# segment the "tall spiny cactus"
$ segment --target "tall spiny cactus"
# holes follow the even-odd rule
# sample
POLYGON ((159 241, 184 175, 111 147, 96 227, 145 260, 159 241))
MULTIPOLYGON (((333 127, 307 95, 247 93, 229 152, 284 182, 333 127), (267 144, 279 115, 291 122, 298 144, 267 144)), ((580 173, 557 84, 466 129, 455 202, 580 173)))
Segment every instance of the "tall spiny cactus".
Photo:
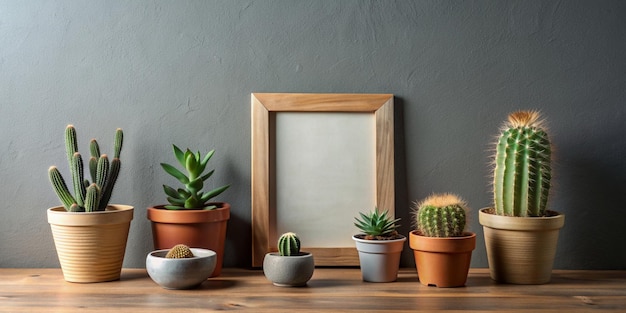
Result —
POLYGON ((96 140, 92 139, 90 145, 90 151, 91 157, 89 161, 89 166, 92 183, 84 177, 82 156, 78 151, 76 131, 73 125, 68 125, 65 132, 66 153, 71 173, 74 195, 71 194, 61 174, 55 166, 50 167, 49 172, 49 177, 56 193, 67 211, 76 212, 81 212, 104 211, 110 199, 112 191, 118 176, 121 164, 119 158, 123 143, 123 133, 121 128, 116 130, 114 146, 114 157, 110 164, 107 154, 100 154, 99 146, 96 140))
POLYGON ((540 114, 536 111, 518 111, 509 115, 508 120, 504 125, 496 146, 494 177, 493 178, 494 203, 496 214, 510 216, 541 216, 545 215, 550 186, 551 174, 551 145, 543 122, 540 118, 540 114))
POLYGON ((294 232, 289 232, 281 235, 278 241, 278 248, 280 256, 297 256, 300 252, 300 240, 298 236, 294 232))
POLYGON ((466 225, 466 213, 468 209, 466 203, 457 196, 452 194, 433 194, 415 205, 416 212, 415 213, 417 229, 423 236, 432 237, 457 237, 462 236, 466 225))

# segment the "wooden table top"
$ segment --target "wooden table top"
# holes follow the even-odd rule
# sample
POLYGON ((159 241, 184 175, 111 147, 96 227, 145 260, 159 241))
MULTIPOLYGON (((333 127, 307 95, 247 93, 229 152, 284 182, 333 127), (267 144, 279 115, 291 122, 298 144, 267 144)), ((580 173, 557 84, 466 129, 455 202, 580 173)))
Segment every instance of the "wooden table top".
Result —
POLYGON ((554 271, 551 284, 542 285, 511 285, 497 284, 491 280, 487 269, 471 269, 466 288, 440 288, 423 286, 418 281, 415 269, 401 269, 396 283, 372 283, 362 282, 359 268, 317 268, 308 286, 299 288, 276 287, 266 280, 261 270, 225 269, 220 277, 211 278, 195 290, 166 290, 155 284, 147 275, 145 269, 123 269, 120 281, 90 284, 65 283, 60 269, 0 269, 0 312, 202 312, 224 310, 246 310, 250 312, 384 312, 395 311, 418 312, 451 312, 455 311, 472 312, 626 312, 626 271, 554 271))

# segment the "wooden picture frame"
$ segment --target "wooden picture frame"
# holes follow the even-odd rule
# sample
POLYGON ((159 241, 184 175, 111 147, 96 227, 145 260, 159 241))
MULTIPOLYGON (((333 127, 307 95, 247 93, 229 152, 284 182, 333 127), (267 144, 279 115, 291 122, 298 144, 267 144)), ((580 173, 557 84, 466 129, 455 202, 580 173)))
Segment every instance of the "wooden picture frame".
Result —
MULTIPOLYGON (((274 177, 275 165, 273 155, 276 148, 273 136, 275 114, 282 112, 332 112, 372 114, 374 119, 375 147, 375 203, 377 207, 387 209, 392 216, 395 214, 394 145, 393 94, 317 94, 295 93, 251 93, 252 177, 252 267, 261 267, 266 253, 276 251, 276 194, 274 177)), ((304 243, 301 250, 314 253, 316 266, 359 266, 358 254, 354 246, 340 247, 310 247, 304 243)), ((346 227, 351 227, 354 220, 350 220, 346 227)))

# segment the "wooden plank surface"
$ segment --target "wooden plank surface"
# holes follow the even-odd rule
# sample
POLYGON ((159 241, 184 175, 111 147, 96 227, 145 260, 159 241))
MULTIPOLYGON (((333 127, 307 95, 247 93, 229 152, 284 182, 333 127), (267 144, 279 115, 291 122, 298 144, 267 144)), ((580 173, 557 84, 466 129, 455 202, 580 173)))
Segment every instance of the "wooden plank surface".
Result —
POLYGON ((362 281, 358 268, 317 268, 307 287, 297 288, 276 287, 267 281, 260 270, 225 269, 221 276, 207 280, 198 290, 166 290, 155 284, 147 275, 145 269, 123 269, 121 281, 92 284, 80 284, 64 282, 60 269, 0 269, 0 312, 206 312, 222 310, 245 310, 251 312, 388 312, 392 311, 419 312, 626 312, 626 271, 555 271, 551 284, 534 286, 506 285, 497 284, 491 280, 486 269, 472 269, 466 288, 440 288, 421 286, 414 269, 401 269, 397 283, 367 283, 362 281))

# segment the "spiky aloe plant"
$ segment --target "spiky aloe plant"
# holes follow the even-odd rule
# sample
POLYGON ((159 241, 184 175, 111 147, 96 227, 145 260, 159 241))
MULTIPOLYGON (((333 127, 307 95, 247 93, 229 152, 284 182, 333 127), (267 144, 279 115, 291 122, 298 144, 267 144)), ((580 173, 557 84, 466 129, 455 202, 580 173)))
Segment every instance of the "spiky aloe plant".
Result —
POLYGON ((509 115, 508 120, 504 125, 496 145, 496 151, 494 159, 495 165, 493 179, 494 204, 496 214, 510 216, 545 216, 551 182, 551 145, 542 119, 538 111, 518 111, 509 115))
POLYGON ((281 235, 278 241, 278 248, 280 256, 297 256, 300 252, 301 243, 299 237, 294 232, 288 232, 281 235))
POLYGON ((466 203, 460 198, 453 194, 433 194, 415 205, 416 212, 415 213, 417 229, 422 235, 429 237, 457 237, 462 236, 466 226, 466 213, 468 209, 466 203))
POLYGON ((175 189, 167 185, 163 185, 164 191, 168 197, 166 198, 170 204, 165 206, 166 209, 174 210, 189 209, 198 209, 211 210, 217 207, 209 203, 209 200, 217 196, 229 188, 230 184, 212 190, 206 193, 202 191, 205 182, 214 173, 214 169, 205 174, 203 174, 210 159, 214 154, 214 150, 209 151, 203 159, 199 151, 195 154, 188 149, 184 152, 174 144, 173 146, 174 154, 180 165, 186 170, 187 174, 185 174, 173 166, 162 162, 161 165, 166 172, 180 181, 184 186, 184 188, 175 189))
POLYGON ((90 143, 90 150, 89 169, 92 180, 92 182, 84 178, 83 163, 82 157, 78 150, 76 130, 73 125, 67 125, 65 132, 66 153, 72 178, 74 196, 69 190, 66 183, 58 169, 54 166, 49 168, 49 177, 55 191, 66 210, 72 212, 83 212, 104 211, 107 206, 120 170, 121 164, 119 159, 123 142, 123 131, 119 127, 116 131, 114 145, 114 157, 110 163, 107 154, 100 154, 100 149, 96 140, 92 139, 90 143))
POLYGON ((396 228, 400 226, 395 224, 401 218, 392 219, 388 214, 388 210, 380 213, 377 207, 376 209, 368 214, 366 214, 359 212, 361 218, 355 217, 356 222, 353 224, 358 228, 366 235, 365 238, 370 240, 378 237, 393 236, 397 234, 396 228))

